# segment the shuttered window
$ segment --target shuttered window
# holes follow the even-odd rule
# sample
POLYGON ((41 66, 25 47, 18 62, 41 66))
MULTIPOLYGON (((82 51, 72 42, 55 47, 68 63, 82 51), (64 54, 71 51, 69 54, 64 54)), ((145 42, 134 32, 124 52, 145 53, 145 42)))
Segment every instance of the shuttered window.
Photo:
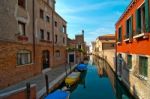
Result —
POLYGON ((132 17, 130 17, 126 22, 126 38, 132 37, 132 17))
POLYGON ((149 0, 145 0, 145 23, 146 27, 145 25, 146 31, 146 32, 150 32, 150 1, 149 0))
POLYGON ((121 26, 118 30, 118 42, 121 42, 122 40, 122 28, 121 26))
POLYGON ((129 69, 133 68, 132 67, 132 55, 128 55, 127 58, 127 64, 129 69))
POLYGON ((146 32, 146 19, 145 14, 146 16, 145 9, 145 2, 138 10, 137 8, 136 15, 136 34, 138 34, 146 32))
POLYGON ((146 57, 140 56, 139 59, 139 71, 140 75, 142 75, 146 77, 147 77, 148 71, 148 58, 146 57))

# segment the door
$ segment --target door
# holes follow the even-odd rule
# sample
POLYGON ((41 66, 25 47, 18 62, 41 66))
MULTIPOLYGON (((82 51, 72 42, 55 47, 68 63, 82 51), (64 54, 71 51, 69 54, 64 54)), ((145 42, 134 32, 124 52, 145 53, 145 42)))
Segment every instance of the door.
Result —
POLYGON ((74 64, 74 54, 69 54, 69 62, 73 62, 74 64))
POLYGON ((43 69, 49 68, 49 51, 45 50, 47 51, 43 51, 43 55, 42 59, 43 65, 43 69))

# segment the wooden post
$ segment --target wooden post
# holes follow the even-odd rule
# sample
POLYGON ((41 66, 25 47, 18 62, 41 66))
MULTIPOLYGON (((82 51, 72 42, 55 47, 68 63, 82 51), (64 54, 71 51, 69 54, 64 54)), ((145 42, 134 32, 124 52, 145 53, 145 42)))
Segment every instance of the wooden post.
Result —
POLYGON ((49 90, 49 86, 48 79, 48 75, 46 73, 45 77, 46 85, 46 93, 48 96, 49 90))
POLYGON ((69 61, 70 73, 71 71, 71 63, 69 61))
POLYGON ((66 78, 67 76, 67 62, 65 66, 66 78))
POLYGON ((27 99, 30 99, 30 94, 31 96, 30 91, 31 93, 30 87, 30 83, 26 83, 26 94, 27 92, 26 96, 27 94, 27 99))

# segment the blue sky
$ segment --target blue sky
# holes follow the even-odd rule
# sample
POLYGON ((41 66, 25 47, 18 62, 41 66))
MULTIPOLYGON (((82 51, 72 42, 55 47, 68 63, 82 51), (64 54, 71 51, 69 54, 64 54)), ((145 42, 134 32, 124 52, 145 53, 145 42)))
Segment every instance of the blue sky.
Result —
POLYGON ((88 44, 90 44, 90 42, 95 40, 98 36, 106 34, 114 33, 115 31, 115 24, 121 15, 129 4, 131 0, 56 0, 56 10, 67 22, 67 31, 69 38, 74 38, 75 35, 81 33, 82 30, 86 31, 85 32, 85 39, 88 44))

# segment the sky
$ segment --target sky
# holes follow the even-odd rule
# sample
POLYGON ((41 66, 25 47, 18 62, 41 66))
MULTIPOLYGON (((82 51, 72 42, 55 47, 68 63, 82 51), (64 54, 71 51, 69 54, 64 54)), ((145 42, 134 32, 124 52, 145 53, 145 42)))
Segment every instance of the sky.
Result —
POLYGON ((115 33, 115 24, 118 20, 127 7, 131 1, 132 0, 56 0, 56 12, 58 12, 67 22, 67 31, 68 37, 72 39, 74 38, 76 34, 81 34, 81 31, 84 30, 85 32, 85 41, 89 44, 92 42, 90 41, 95 41, 97 37, 103 35, 107 34, 111 34, 115 33))

